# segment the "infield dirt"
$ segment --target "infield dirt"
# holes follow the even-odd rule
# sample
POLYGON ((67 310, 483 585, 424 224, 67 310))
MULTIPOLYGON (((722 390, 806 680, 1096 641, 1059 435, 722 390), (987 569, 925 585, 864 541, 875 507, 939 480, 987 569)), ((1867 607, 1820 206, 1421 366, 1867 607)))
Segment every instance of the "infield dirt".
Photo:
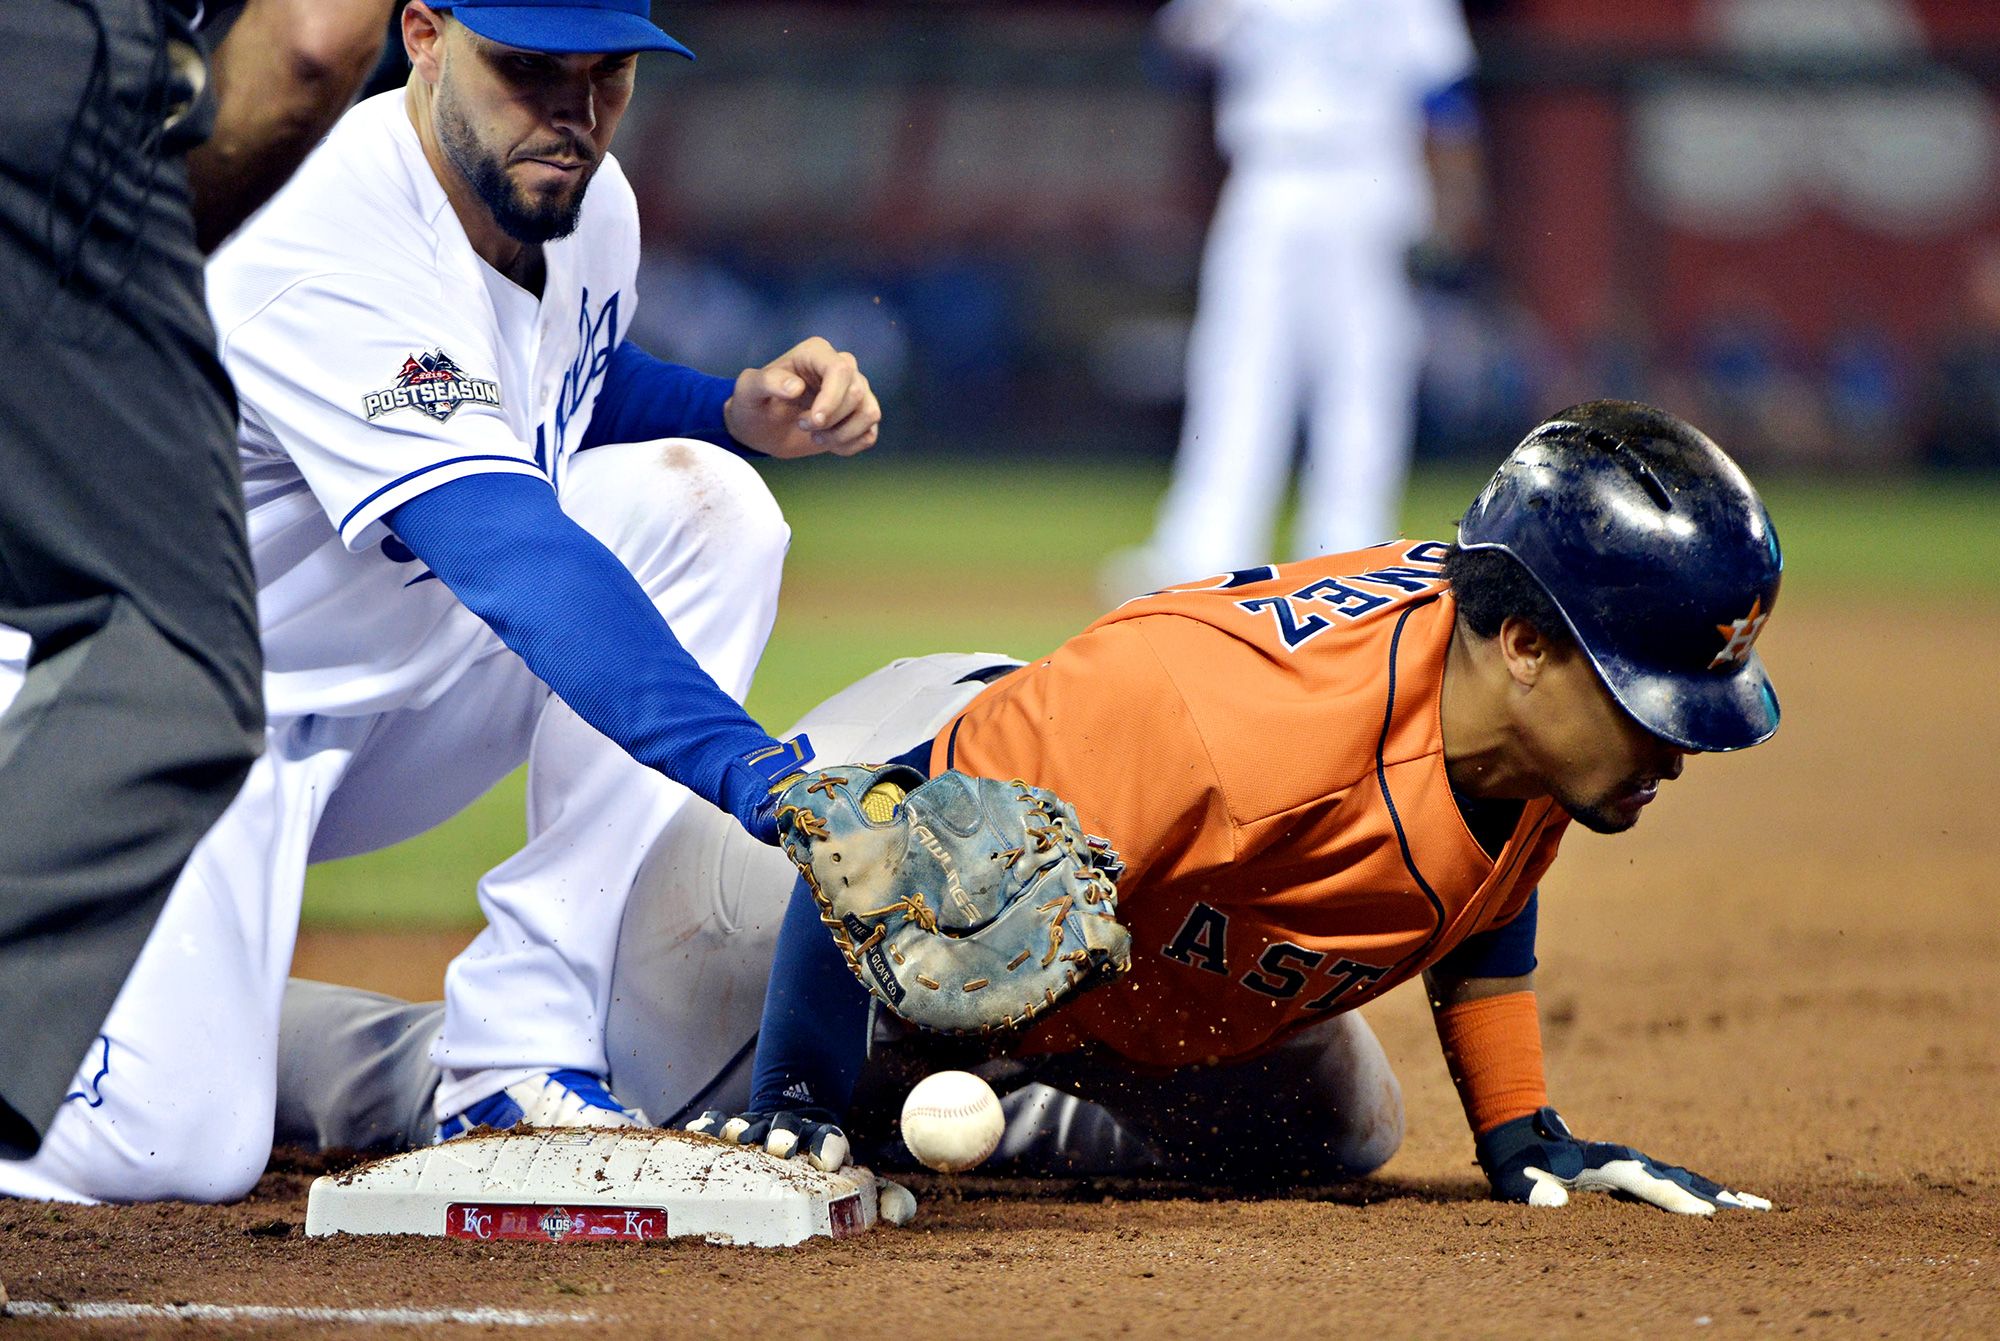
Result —
MULTIPOLYGON (((1382 1176, 1354 1185, 1244 1201, 1177 1186, 912 1179, 922 1208, 913 1227, 774 1252, 690 1244, 565 1246, 303 1239, 306 1166, 279 1164, 244 1205, 83 1208, 0 1202, 0 1276, 16 1301, 520 1309, 621 1335, 1215 1336, 2000 1335, 2000 927, 1992 895, 2000 859, 2000 703, 2000 613, 1879 606, 1787 609, 1763 644, 1787 714, 1775 741, 1739 757, 1695 759, 1629 836, 1575 835, 1544 888, 1541 983, 1553 1097, 1583 1134, 1624 1141, 1774 1199, 1776 1211, 1691 1220, 1594 1197, 1545 1212, 1487 1202, 1418 991, 1405 988, 1368 1012, 1405 1082, 1410 1134, 1382 1176)), ((298 972, 429 995, 461 937, 316 935, 301 944, 298 972)), ((242 1333, 247 1323, 54 1318, 0 1318, 7 1335, 242 1333)), ((325 1323, 260 1321, 258 1332, 326 1335, 325 1323)), ((443 1324, 353 1331, 442 1334, 467 1328, 443 1324)))

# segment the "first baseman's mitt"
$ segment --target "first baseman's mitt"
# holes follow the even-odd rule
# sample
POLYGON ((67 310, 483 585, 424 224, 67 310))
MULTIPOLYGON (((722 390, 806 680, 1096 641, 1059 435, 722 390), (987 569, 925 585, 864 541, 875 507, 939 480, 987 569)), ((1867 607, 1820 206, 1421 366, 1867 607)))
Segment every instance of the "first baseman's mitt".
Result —
POLYGON ((908 766, 846 766, 815 772, 789 784, 778 798, 776 817, 784 849, 802 874, 847 962, 870 992, 901 1017, 927 1029, 956 1033, 984 1032, 1021 1025, 1054 1006, 1064 994, 1116 976, 1130 968, 1130 935, 1115 919, 1118 858, 1108 845, 1083 833, 1072 808, 1047 790, 950 771, 928 781, 908 766))

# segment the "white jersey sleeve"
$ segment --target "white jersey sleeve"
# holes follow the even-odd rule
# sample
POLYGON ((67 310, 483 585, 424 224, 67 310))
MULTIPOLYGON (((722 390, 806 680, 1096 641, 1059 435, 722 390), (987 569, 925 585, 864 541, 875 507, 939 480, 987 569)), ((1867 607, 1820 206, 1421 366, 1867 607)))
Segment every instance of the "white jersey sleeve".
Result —
POLYGON ((1415 96, 1421 98, 1471 75, 1475 65, 1476 55, 1459 0, 1404 0, 1406 18, 1407 66, 1415 96))
POLYGON ((434 488, 477 473, 527 474, 562 493, 568 460, 587 436, 611 357, 629 319, 639 246, 636 201, 614 158, 607 156, 589 187, 575 232, 543 246, 544 283, 533 293, 501 275, 476 253, 419 138, 405 91, 396 89, 354 106, 274 198, 210 259, 206 290, 223 357, 242 404, 239 444, 265 651, 267 706, 272 717, 374 713, 435 701, 491 643, 491 635, 383 524, 386 513, 434 488))
POLYGON ((450 480, 493 471, 547 477, 507 419, 491 325, 455 316, 455 308, 378 275, 322 274, 301 279, 227 334, 223 354, 243 401, 245 454, 281 453, 292 461, 350 551, 373 542, 373 524, 398 505, 450 480))

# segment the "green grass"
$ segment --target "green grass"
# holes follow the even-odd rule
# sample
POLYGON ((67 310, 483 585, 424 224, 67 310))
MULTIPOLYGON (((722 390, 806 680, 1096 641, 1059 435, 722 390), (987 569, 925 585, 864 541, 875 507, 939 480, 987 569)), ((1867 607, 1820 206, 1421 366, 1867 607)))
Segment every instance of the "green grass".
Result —
MULTIPOLYGON (((1098 612, 1093 573, 1104 555, 1145 535, 1164 474, 1156 470, 988 464, 948 466, 865 459, 852 462, 818 461, 775 467, 766 474, 794 526, 785 604, 749 701, 752 712, 772 726, 788 725, 819 699, 897 656, 945 650, 1000 650, 1028 656, 1061 642, 1098 612)), ((1988 483, 1780 480, 1764 489, 1787 553, 1786 603, 1859 598, 2000 603, 2000 485, 1988 483)), ((480 920, 472 892, 479 873, 517 847, 522 837, 522 777, 517 773, 451 823, 397 848, 314 868, 308 883, 305 918, 319 925, 472 926, 480 920)), ((1482 480, 1477 473, 1427 470, 1414 479, 1403 514, 1408 535, 1444 537, 1482 480)))
MULTIPOLYGON (((904 467, 900 462, 829 463, 808 481, 775 470, 768 475, 797 532, 787 580, 795 582, 846 552, 876 519, 886 519, 897 543, 939 571, 991 573, 1006 566, 1027 567, 1035 576, 1087 583, 1101 556, 1146 534, 1165 475, 1160 469, 1013 467, 996 465, 904 467)), ((1780 478, 1760 485, 1785 547, 1789 593, 1846 595, 1927 592, 1943 597, 2000 595, 2000 480, 1780 478)), ((1404 531, 1411 536, 1446 537, 1485 478, 1485 471, 1434 467, 1414 475, 1403 508, 1404 531)))

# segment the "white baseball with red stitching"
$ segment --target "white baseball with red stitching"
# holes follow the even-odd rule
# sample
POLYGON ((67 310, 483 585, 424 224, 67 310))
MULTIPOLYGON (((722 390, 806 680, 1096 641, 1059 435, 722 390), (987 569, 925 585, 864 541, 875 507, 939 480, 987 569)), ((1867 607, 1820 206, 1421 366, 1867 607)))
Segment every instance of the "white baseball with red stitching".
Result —
POLYGON ((974 1168, 990 1156, 999 1144, 1005 1123, 999 1100, 987 1082, 966 1071, 946 1070, 928 1076, 913 1087, 902 1106, 901 1136, 912 1154, 924 1165, 940 1172, 959 1172, 974 1168))

